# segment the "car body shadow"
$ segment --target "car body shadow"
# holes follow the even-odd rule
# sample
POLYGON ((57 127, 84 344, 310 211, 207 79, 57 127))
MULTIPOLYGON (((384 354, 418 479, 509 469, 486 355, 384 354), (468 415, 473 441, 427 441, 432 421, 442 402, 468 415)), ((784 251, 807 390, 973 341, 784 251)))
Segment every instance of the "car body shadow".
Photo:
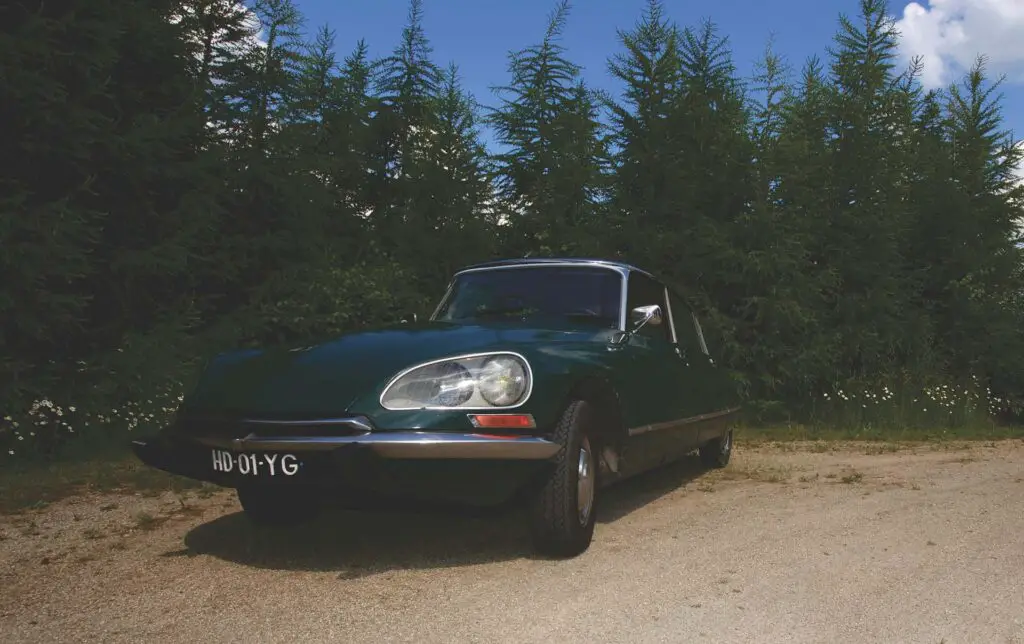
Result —
MULTIPOLYGON (((331 508, 313 523, 293 528, 269 528, 255 526, 240 512, 222 516, 193 528, 185 537, 184 550, 168 552, 163 556, 193 556, 203 554, 247 566, 266 569, 335 572, 340 579, 353 579, 399 569, 430 569, 466 566, 525 558, 539 558, 532 550, 524 506, 518 504, 494 512, 439 511, 435 508, 420 509, 354 511, 331 508)), ((612 523, 693 480, 705 471, 696 459, 686 458, 606 488, 599 509, 598 523, 612 523)))
POLYGON ((672 462, 615 484, 604 491, 598 521, 602 523, 612 523, 647 505, 657 499, 678 489, 708 473, 707 469, 696 455, 687 455, 672 462))

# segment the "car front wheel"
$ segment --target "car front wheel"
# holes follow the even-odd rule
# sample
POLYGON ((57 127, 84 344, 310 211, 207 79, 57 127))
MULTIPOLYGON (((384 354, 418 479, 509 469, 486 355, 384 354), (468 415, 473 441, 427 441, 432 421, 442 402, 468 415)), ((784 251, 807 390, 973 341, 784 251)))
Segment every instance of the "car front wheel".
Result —
POLYGON ((591 432, 593 424, 593 408, 584 401, 574 401, 564 412, 555 430, 554 439, 563 447, 556 457, 554 469, 535 500, 531 512, 531 529, 535 547, 541 554, 559 557, 573 557, 585 551, 591 543, 595 525, 595 514, 598 486, 597 452, 591 432))
POLYGON ((298 490, 286 489, 266 489, 246 487, 236 489, 239 501, 246 516, 255 524, 269 526, 294 526, 313 520, 319 514, 320 505, 317 499, 298 490))

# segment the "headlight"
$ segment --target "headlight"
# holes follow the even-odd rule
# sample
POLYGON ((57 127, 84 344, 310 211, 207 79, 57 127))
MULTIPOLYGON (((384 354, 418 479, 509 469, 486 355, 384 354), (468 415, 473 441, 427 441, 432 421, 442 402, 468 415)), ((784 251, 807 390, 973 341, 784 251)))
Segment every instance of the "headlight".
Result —
POLYGON ((517 406, 526 400, 532 388, 532 377, 528 363, 516 353, 489 353, 451 358, 417 366, 398 375, 385 389, 380 400, 382 406, 390 410, 477 408, 507 408, 517 406))

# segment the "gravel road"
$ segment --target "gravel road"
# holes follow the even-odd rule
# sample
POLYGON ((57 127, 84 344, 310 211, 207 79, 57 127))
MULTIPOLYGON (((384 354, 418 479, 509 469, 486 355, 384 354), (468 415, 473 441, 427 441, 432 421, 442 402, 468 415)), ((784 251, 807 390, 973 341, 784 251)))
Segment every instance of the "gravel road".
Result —
POLYGON ((1024 442, 921 446, 894 451, 878 444, 738 446, 731 465, 723 471, 703 472, 691 459, 609 490, 591 550, 571 561, 533 559, 519 515, 483 519, 416 514, 336 513, 298 532, 253 531, 242 516, 232 493, 219 491, 179 496, 101 495, 72 498, 29 513, 0 518, 0 641, 207 642, 254 641, 351 642, 917 642, 1024 643, 1024 442))

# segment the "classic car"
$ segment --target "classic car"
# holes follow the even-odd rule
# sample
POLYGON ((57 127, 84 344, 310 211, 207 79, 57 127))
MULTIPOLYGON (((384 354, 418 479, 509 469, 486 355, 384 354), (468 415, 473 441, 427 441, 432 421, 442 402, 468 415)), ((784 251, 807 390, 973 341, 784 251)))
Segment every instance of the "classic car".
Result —
POLYGON ((591 544, 600 496, 608 485, 696 451, 706 467, 725 467, 733 449, 731 420, 740 407, 729 376, 711 359, 700 324, 683 297, 648 272, 621 262, 581 259, 513 259, 474 265, 457 272, 429 319, 396 321, 388 326, 348 333, 314 346, 230 351, 212 359, 168 426, 149 439, 133 441, 134 453, 148 466, 235 489, 244 513, 256 524, 297 524, 313 518, 326 501, 353 505, 400 499, 489 506, 524 501, 536 550, 547 555, 569 557, 583 553, 591 544))

